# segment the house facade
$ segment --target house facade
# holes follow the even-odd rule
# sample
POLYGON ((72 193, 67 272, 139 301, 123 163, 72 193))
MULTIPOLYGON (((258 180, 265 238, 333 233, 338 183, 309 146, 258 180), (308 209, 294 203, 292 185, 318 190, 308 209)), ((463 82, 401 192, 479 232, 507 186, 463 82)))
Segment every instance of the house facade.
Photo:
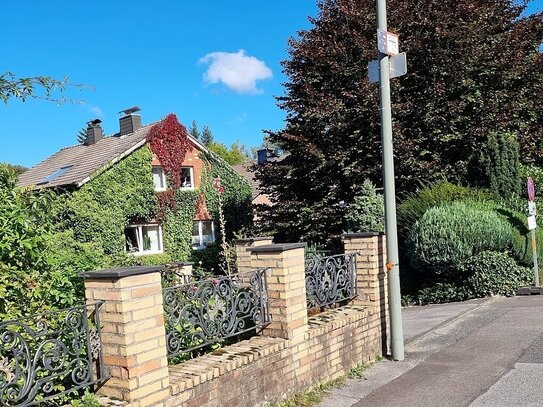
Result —
POLYGON ((154 124, 143 125, 137 108, 125 110, 119 121, 119 132, 110 136, 104 136, 100 120, 90 121, 87 125, 85 143, 63 149, 20 175, 18 186, 39 189, 46 188, 54 190, 61 201, 59 228, 70 229, 77 241, 94 243, 105 255, 118 256, 154 257, 147 262, 189 261, 192 250, 201 250, 217 239, 219 202, 223 202, 227 232, 233 232, 251 220, 244 212, 250 213, 251 190, 246 180, 235 172, 228 164, 208 151, 198 140, 193 139, 173 114, 154 124), (222 193, 213 188, 213 180, 218 180, 224 187, 222 193))

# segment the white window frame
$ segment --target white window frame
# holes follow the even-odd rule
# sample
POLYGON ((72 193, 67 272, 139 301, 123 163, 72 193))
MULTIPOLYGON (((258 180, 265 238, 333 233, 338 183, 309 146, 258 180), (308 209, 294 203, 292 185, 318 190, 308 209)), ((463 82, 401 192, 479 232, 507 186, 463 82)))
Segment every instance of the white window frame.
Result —
POLYGON ((162 228, 161 224, 153 223, 147 223, 143 224, 130 224, 124 229, 133 228, 137 230, 137 237, 139 242, 141 242, 138 252, 130 252, 125 249, 127 254, 137 256, 157 254, 162 254, 164 251, 163 241, 162 228), (155 227, 158 226, 158 241, 160 249, 158 250, 144 250, 143 239, 143 227, 155 227))
MULTIPOLYGON (((206 222, 210 222, 211 224, 211 242, 215 242, 215 233, 214 222, 211 220, 195 220, 193 223, 198 222, 198 231, 199 243, 198 245, 194 244, 192 246, 193 249, 197 250, 201 250, 206 248, 208 242, 204 243, 203 238, 203 223, 206 222)), ((191 236, 194 237, 194 235, 191 236)))
POLYGON ((184 187, 181 185, 180 189, 194 190, 195 188, 194 169, 194 167, 190 166, 183 166, 182 165, 181 170, 185 169, 189 169, 190 173, 191 182, 191 186, 189 187, 184 187))
MULTIPOLYGON (((161 192, 166 190, 167 188, 167 183, 166 176, 164 170, 162 166, 152 166, 152 170, 153 171, 156 169, 160 169, 160 176, 162 180, 163 188, 158 188, 155 184, 154 187, 156 192, 161 192)), ((154 183, 154 173, 152 172, 153 179, 153 185, 154 183)))

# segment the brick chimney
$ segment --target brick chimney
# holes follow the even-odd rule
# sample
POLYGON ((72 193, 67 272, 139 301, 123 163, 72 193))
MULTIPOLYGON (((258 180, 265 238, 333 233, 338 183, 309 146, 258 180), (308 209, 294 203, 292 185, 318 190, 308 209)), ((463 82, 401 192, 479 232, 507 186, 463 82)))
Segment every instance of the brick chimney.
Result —
POLYGON ((88 122, 87 121, 86 138, 85 145, 92 145, 96 143, 103 138, 104 134, 101 125, 101 119, 95 119, 88 122))
POLYGON ((135 113, 141 110, 138 106, 134 106, 134 107, 118 112, 123 115, 119 120, 120 124, 120 136, 132 133, 138 129, 142 127, 141 120, 141 115, 135 113))

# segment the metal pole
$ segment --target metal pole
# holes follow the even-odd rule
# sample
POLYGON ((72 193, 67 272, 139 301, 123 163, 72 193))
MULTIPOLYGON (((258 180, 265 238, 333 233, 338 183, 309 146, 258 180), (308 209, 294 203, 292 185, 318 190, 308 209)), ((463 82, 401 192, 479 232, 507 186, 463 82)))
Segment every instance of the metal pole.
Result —
POLYGON ((536 237, 536 233, 535 229, 531 229, 531 241, 533 256, 533 261, 534 279, 535 287, 539 287, 540 285, 539 279, 538 258, 537 254, 536 237))
MULTIPOLYGON (((383 171, 384 187, 387 254, 387 265, 389 269, 388 279, 392 358, 397 361, 404 361, 404 344, 400 289, 398 243, 397 232, 394 171, 392 136, 389 59, 387 55, 379 52, 378 57, 380 69, 380 106, 383 171)), ((387 31, 386 0, 377 0, 377 20, 378 28, 387 31)))

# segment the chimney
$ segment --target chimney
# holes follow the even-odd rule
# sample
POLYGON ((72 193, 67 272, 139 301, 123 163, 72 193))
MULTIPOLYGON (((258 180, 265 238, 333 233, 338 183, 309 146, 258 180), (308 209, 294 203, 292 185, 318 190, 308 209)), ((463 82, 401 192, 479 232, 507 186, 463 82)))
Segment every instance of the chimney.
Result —
POLYGON ((132 133, 142 127, 141 122, 141 115, 135 113, 141 110, 137 105, 133 107, 119 112, 119 114, 123 114, 119 121, 120 123, 120 136, 132 133))
POLYGON ((257 151, 257 162, 259 165, 264 164, 268 162, 268 149, 266 148, 258 150, 257 151))
POLYGON ((85 145, 92 145, 96 143, 103 138, 104 134, 101 125, 101 119, 95 119, 88 122, 87 121, 86 138, 85 145))

